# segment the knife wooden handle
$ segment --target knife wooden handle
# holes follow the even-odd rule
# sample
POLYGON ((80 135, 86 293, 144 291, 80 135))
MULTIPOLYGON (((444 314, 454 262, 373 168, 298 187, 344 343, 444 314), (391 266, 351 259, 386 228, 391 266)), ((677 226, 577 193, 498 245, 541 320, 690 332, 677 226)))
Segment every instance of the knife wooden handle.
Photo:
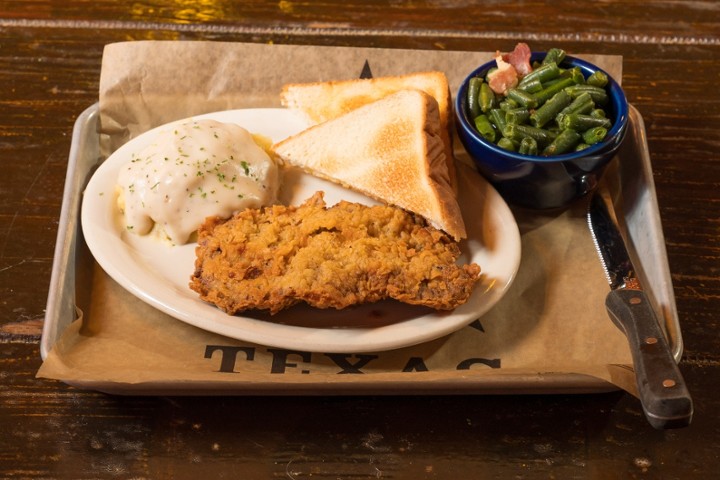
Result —
POLYGON ((606 300, 606 307, 613 321, 626 335, 630 345, 641 403, 649 424, 658 429, 680 428, 690 424, 693 413, 693 404, 685 382, 672 355, 664 334, 661 329, 654 311, 644 292, 640 290, 620 289, 611 291, 606 300))

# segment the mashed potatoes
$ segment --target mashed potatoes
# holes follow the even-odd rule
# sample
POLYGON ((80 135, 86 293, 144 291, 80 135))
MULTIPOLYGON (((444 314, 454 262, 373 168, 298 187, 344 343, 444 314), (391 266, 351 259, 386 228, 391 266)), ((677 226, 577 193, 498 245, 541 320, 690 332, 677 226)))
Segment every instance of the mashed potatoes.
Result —
POLYGON ((255 208, 273 203, 278 189, 278 169, 266 152, 255 143, 251 134, 241 126, 210 120, 197 120, 175 126, 159 134, 154 143, 132 156, 131 161, 121 169, 118 177, 119 205, 124 212, 127 231, 142 235, 149 234, 157 225, 174 244, 185 244, 207 216, 228 218, 238 211, 248 208, 255 208))

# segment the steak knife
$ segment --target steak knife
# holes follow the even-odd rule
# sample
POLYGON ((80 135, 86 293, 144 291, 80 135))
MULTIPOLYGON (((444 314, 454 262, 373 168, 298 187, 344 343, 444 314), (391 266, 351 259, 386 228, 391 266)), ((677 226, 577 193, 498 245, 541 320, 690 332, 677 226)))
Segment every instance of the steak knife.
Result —
POLYGON ((602 196, 596 192, 591 197, 587 217, 590 231, 611 288, 605 303, 610 318, 626 335, 630 347, 640 400, 647 420, 656 429, 682 428, 690 424, 693 413, 693 403, 685 382, 674 359, 655 312, 640 284, 616 222, 602 196))

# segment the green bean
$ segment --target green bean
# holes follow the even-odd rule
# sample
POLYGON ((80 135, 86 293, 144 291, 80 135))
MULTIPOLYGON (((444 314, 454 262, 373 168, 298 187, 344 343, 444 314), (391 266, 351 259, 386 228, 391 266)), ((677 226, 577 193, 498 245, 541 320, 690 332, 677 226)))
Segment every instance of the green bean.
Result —
POLYGON ((488 118, 485 114, 480 114, 474 119, 474 123, 477 130, 485 140, 489 141, 494 143, 496 139, 496 133, 493 127, 488 118))
POLYGON ((551 143, 544 148, 542 154, 546 156, 562 154, 573 150, 580 143, 582 138, 580 134, 574 130, 570 129, 566 129, 559 133, 551 143))
POLYGON ((598 127, 610 128, 611 124, 610 120, 606 118, 598 118, 588 115, 584 115, 575 113, 571 113, 563 116, 559 126, 563 129, 571 129, 583 132, 591 128, 598 127))
POLYGON ((588 78, 586 82, 590 85, 598 87, 603 88, 607 85, 608 81, 608 76, 602 71, 598 70, 592 73, 588 78))
POLYGON ((521 90, 525 91, 529 93, 534 93, 539 91, 543 89, 543 83, 538 79, 531 79, 531 80, 521 85, 519 84, 517 88, 521 90))
POLYGON ((466 104, 470 117, 474 119, 480 112, 479 102, 478 101, 480 86, 483 81, 480 77, 474 77, 469 80, 468 87, 467 100, 467 104, 466 104))
POLYGON ((527 108, 535 108, 539 105, 538 99, 535 98, 534 95, 516 88, 512 88, 508 90, 507 95, 508 98, 513 100, 519 104, 527 108))
POLYGON ((598 109, 592 109, 589 113, 589 115, 594 117, 597 118, 606 118, 606 114, 604 110, 600 108, 596 108, 598 109))
POLYGON ((591 145, 600 142, 604 139, 607 134, 607 129, 604 127, 594 127, 585 131, 582 135, 584 143, 591 145))
POLYGON ((571 78, 565 78, 558 81, 558 82, 546 87, 542 91, 532 94, 538 99, 538 103, 542 104, 549 99, 558 92, 566 88, 573 86, 577 86, 571 78))
POLYGON ((573 99, 563 90, 561 90, 552 97, 530 115, 530 121, 533 126, 540 128, 555 118, 557 114, 571 103, 573 99))
POLYGON ((551 123, 545 126, 544 129, 556 134, 560 132, 560 128, 557 123, 558 122, 551 122, 551 123))
POLYGON ((518 148, 515 142, 509 138, 503 137, 498 140, 497 144, 499 147, 509 151, 515 152, 518 148))
POLYGON ((529 155, 538 155, 538 146, 537 142, 534 138, 530 137, 524 137, 521 141, 518 149, 518 153, 529 155))
POLYGON ((503 136, 519 142, 525 137, 530 137, 535 139, 539 146, 545 146, 552 142, 556 136, 554 133, 547 130, 529 126, 527 125, 523 125, 507 124, 502 132, 503 136))
POLYGON ((495 100, 495 96, 493 92, 488 84, 483 82, 480 86, 479 95, 478 101, 480 109, 483 113, 487 113, 494 106, 495 100))
POLYGON ((558 77, 544 82, 542 82, 543 88, 546 88, 551 86, 565 79, 561 77, 558 77))
POLYGON ((562 78, 571 78, 575 84, 585 84, 586 81, 581 69, 578 67, 573 67, 573 68, 563 71, 560 76, 562 78))
POLYGON ((489 120, 495 127, 498 131, 502 132, 506 124, 506 112, 499 108, 492 108, 488 114, 489 120))
POLYGON ((498 104, 501 109, 506 111, 515 108, 516 108, 520 105, 518 103, 511 99, 506 97, 505 100, 502 101, 498 104))
POLYGON ((550 48, 547 52, 545 57, 542 62, 542 64, 547 64, 553 62, 560 65, 565 58, 566 53, 563 49, 557 48, 550 48))
POLYGON ((581 151, 590 147, 591 146, 586 143, 582 143, 582 142, 575 147, 575 151, 577 152, 581 151))
POLYGON ((550 62, 537 68, 523 77, 524 78, 520 81, 520 85, 524 85, 536 79, 540 80, 543 83, 547 81, 555 78, 559 76, 560 72, 560 68, 556 62, 550 62))
POLYGON ((573 85, 567 87, 567 91, 574 99, 578 96, 583 93, 589 93, 595 103, 600 105, 604 105, 608 102, 608 97, 607 93, 603 88, 585 84, 586 85, 573 85))
POLYGON ((595 106, 591 96, 587 93, 584 93, 573 99, 571 103, 559 112, 556 117, 556 120, 559 124, 561 121, 563 116, 569 113, 580 113, 585 114, 590 113, 595 106))
POLYGON ((505 119, 506 123, 520 124, 526 122, 531 115, 530 111, 526 108, 521 107, 515 109, 507 110, 505 113, 505 119))

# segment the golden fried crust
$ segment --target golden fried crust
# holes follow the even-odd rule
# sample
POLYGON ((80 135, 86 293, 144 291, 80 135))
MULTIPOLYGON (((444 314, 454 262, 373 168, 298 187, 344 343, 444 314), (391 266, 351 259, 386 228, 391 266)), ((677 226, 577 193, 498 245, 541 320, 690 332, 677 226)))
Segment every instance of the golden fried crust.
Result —
POLYGON ((326 209, 322 192, 318 192, 299 207, 272 206, 261 209, 249 209, 239 213, 229 220, 208 219, 199 230, 195 267, 190 286, 204 300, 214 304, 231 315, 249 309, 269 310, 273 314, 300 302, 319 308, 344 308, 357 303, 373 302, 388 298, 441 310, 451 310, 467 301, 480 274, 480 267, 475 264, 459 266, 455 263, 460 253, 457 243, 443 232, 427 225, 422 218, 390 206, 366 206, 345 201, 326 209))

